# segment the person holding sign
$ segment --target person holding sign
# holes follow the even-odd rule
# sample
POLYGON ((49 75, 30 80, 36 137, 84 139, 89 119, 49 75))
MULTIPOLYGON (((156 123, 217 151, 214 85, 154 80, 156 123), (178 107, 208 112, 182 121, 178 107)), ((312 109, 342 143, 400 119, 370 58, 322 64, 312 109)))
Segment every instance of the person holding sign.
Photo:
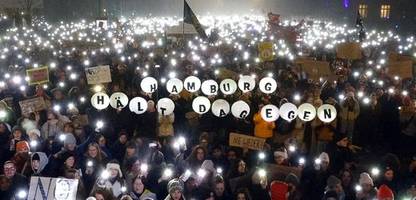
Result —
POLYGON ((255 126, 254 131, 254 135, 257 137, 263 138, 267 139, 272 137, 273 135, 273 130, 276 126, 275 127, 275 122, 268 122, 263 119, 261 115, 261 111, 264 105, 260 103, 259 107, 259 111, 254 115, 253 120, 255 126))

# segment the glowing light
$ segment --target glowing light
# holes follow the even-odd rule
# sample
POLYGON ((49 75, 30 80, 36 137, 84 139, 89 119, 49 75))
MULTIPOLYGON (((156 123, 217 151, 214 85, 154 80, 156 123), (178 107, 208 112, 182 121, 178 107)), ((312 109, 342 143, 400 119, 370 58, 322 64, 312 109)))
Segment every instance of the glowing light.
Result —
POLYGON ((320 163, 322 162, 321 159, 317 158, 318 159, 314 159, 316 160, 314 161, 316 165, 322 164, 320 163))
POLYGON ((304 165, 306 161, 305 158, 299 158, 299 161, 298 161, 300 165, 304 165))
POLYGON ((378 176, 380 174, 380 170, 377 168, 375 167, 371 169, 371 174, 374 176, 378 176))
POLYGON ((258 175, 261 177, 265 177, 267 173, 265 169, 259 169, 258 171, 258 175))
POLYGON ((266 156, 264 152, 260 152, 258 155, 258 157, 260 160, 264 160, 266 156))
POLYGON ((141 164, 140 169, 141 172, 147 172, 148 170, 148 165, 146 163, 142 163, 144 164, 141 164))
POLYGON ((290 152, 295 152, 296 150, 296 146, 294 145, 290 145, 288 149, 289 149, 290 152))
POLYGON ((107 179, 110 177, 110 174, 107 170, 103 170, 103 171, 100 176, 101 178, 106 180, 107 179))
POLYGON ((103 128, 104 124, 104 122, 100 120, 99 119, 96 123, 96 128, 99 129, 103 128))
POLYGON ((203 169, 199 169, 197 172, 197 175, 201 178, 205 177, 207 173, 207 171, 203 169))

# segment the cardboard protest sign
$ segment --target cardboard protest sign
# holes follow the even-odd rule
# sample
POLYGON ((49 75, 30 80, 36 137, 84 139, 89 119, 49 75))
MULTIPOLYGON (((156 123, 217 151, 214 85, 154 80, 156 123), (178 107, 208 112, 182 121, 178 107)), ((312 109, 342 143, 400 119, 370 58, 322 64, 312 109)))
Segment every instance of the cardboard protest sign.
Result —
POLYGON ((343 43, 338 45, 336 49, 337 57, 338 58, 345 59, 349 59, 354 60, 363 58, 362 57, 362 52, 361 47, 359 43, 354 43, 350 42, 348 43, 343 43))
POLYGON ((269 180, 277 180, 284 181, 286 177, 289 173, 292 173, 295 174, 300 180, 302 172, 301 168, 294 167, 282 166, 274 164, 267 164, 266 168, 267 174, 269 180))
POLYGON ((265 142, 265 139, 241 134, 235 133, 230 133, 229 138, 229 145, 232 146, 238 147, 251 149, 256 150, 262 150, 265 142))
POLYGON ((273 50, 273 43, 271 42, 260 42, 258 46, 259 57, 262 62, 267 61, 272 61, 274 59, 273 50))
POLYGON ((96 84, 107 83, 112 82, 110 69, 109 65, 104 65, 106 66, 101 66, 86 68, 85 71, 86 76, 88 84, 96 84))
POLYGON ((218 77, 221 79, 225 79, 229 78, 232 79, 236 79, 238 77, 238 73, 235 72, 231 70, 224 68, 218 68, 218 77))
POLYGON ((45 177, 41 177, 33 176, 31 178, 29 191, 27 200, 40 200, 38 199, 47 200, 72 200, 76 199, 77 190, 78 184, 78 180, 74 179, 56 178, 45 177))
POLYGON ((47 107, 45 100, 44 101, 43 97, 37 97, 35 98, 29 99, 21 101, 19 103, 21 109, 21 113, 24 114, 28 114, 32 112, 39 111, 46 109, 47 107))
POLYGON ((49 74, 48 67, 43 67, 39 68, 31 69, 26 70, 26 73, 29 78, 29 80, 28 84, 31 85, 40 84, 49 82, 49 74))
POLYGON ((406 61, 410 61, 414 62, 415 60, 412 56, 408 56, 399 54, 395 52, 390 52, 388 56, 388 60, 389 62, 406 61))
POLYGON ((316 80, 318 81, 321 77, 327 77, 331 75, 332 73, 329 66, 329 62, 323 61, 308 60, 304 60, 302 64, 301 63, 302 71, 303 71, 307 74, 309 79, 316 80))
POLYGON ((392 76, 398 76, 401 78, 412 78, 413 76, 413 61, 409 60, 411 61, 401 61, 389 62, 387 66, 387 74, 391 75, 392 76))

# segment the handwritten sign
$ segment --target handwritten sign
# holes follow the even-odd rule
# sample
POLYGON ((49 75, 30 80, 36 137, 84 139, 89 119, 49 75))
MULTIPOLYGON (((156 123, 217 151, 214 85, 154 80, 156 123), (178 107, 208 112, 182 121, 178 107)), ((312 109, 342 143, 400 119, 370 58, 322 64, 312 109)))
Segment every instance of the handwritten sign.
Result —
POLYGON ((272 61, 274 59, 273 50, 273 43, 269 42, 261 42, 258 46, 259 56, 260 60, 264 62, 265 61, 272 61))
POLYGON ((29 192, 27 200, 37 200, 41 199, 46 200, 72 200, 76 199, 77 190, 78 184, 78 180, 74 179, 56 178, 45 177, 41 177, 33 176, 31 178, 29 192))
POLYGON ((339 44, 336 49, 337 57, 338 58, 345 59, 349 59, 354 60, 363 58, 362 57, 362 52, 361 47, 359 43, 355 43, 349 42, 351 43, 347 43, 339 44))
POLYGON ((398 76, 402 78, 412 78, 413 76, 413 61, 409 60, 407 61, 403 61, 389 62, 387 68, 387 73, 392 76, 398 76))
POLYGON ((48 67, 43 67, 39 68, 31 69, 26 70, 26 73, 29 78, 29 80, 28 84, 31 85, 40 84, 49 82, 49 74, 48 67))
POLYGON ((96 84, 107 83, 112 82, 111 77, 110 67, 107 65, 103 66, 92 67, 85 69, 85 72, 88 84, 96 84))
POLYGON ((24 114, 29 114, 29 113, 43 110, 47 108, 46 104, 43 98, 44 97, 38 97, 34 98, 21 101, 19 103, 21 109, 21 113, 24 114))
POLYGON ((307 60, 303 60, 302 65, 301 63, 302 71, 303 71, 307 74, 309 79, 315 80, 319 80, 322 77, 327 77, 331 75, 332 73, 329 66, 329 62, 323 61, 307 60))
POLYGON ((232 146, 238 147, 251 149, 256 150, 262 150, 265 142, 265 139, 251 136, 235 133, 230 133, 229 138, 229 145, 232 146))

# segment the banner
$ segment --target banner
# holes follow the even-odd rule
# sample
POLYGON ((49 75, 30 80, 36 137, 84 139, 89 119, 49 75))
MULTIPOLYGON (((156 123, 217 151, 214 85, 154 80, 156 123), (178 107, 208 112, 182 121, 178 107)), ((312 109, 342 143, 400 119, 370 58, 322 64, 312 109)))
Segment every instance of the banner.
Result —
POLYGON ((274 57, 273 52, 273 43, 271 42, 261 42, 258 46, 259 57, 262 62, 267 61, 272 61, 274 57))
POLYGON ((230 133, 229 138, 229 145, 232 146, 238 147, 251 149, 256 150, 262 150, 265 142, 265 139, 241 134, 235 133, 230 133))
POLYGON ((44 97, 38 97, 34 98, 21 101, 19 103, 21 109, 21 113, 24 114, 29 114, 29 113, 43 110, 47 108, 46 103, 43 98, 44 97))
POLYGON ((197 18, 195 14, 188 4, 186 0, 184 2, 184 11, 183 22, 188 24, 192 24, 199 35, 204 40, 208 38, 208 37, 205 32, 205 31, 197 18))
POLYGON ((354 60, 363 58, 362 57, 362 52, 361 47, 359 43, 342 43, 344 44, 339 44, 336 49, 337 57, 338 58, 345 59, 349 59, 354 60))
POLYGON ((389 62, 387 66, 387 74, 391 75, 392 76, 398 76, 401 78, 412 78, 413 76, 413 61, 409 60, 410 61, 403 61, 389 62))
POLYGON ((40 84, 49 82, 49 74, 48 67, 43 67, 39 68, 31 69, 26 70, 26 73, 29 78, 29 80, 28 84, 31 85, 40 84))
POLYGON ((40 200, 38 199, 47 200, 72 200, 76 199, 77 190, 78 184, 78 180, 74 179, 56 178, 45 177, 41 177, 33 176, 30 181, 30 186, 27 200, 40 200))
POLYGON ((104 66, 91 67, 86 69, 85 68, 85 72, 88 84, 96 84, 107 83, 112 82, 110 69, 109 65, 106 65, 104 66))
POLYGON ((308 78, 313 80, 320 81, 318 80, 322 77, 327 77, 331 75, 332 73, 329 66, 329 62, 323 61, 307 60, 303 60, 303 63, 301 64, 302 70, 303 71, 307 74, 308 78))

